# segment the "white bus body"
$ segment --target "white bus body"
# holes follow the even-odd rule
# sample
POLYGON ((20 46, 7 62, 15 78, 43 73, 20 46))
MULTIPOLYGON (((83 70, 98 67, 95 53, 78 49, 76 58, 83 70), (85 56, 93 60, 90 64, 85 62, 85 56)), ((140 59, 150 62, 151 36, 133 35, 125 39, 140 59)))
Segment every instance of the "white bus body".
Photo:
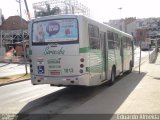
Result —
POLYGON ((29 26, 30 36, 30 58, 31 80, 33 85, 42 84, 48 84, 58 86, 67 86, 72 85, 89 86, 93 86, 102 84, 108 81, 113 82, 114 78, 122 73, 132 69, 133 65, 133 51, 132 36, 118 30, 109 26, 99 23, 91 19, 81 15, 59 15, 55 16, 50 16, 36 19, 31 21, 29 26))

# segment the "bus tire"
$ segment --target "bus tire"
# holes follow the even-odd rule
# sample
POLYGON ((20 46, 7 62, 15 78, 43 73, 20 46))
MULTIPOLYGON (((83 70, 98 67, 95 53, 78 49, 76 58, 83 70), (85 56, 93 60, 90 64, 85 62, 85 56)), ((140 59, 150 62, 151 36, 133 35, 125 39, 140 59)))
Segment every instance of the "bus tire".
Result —
POLYGON ((129 73, 131 73, 133 68, 132 61, 130 61, 129 69, 129 73))
POLYGON ((112 67, 111 78, 109 81, 109 86, 112 86, 114 83, 116 78, 116 74, 115 71, 116 71, 115 67, 112 67))

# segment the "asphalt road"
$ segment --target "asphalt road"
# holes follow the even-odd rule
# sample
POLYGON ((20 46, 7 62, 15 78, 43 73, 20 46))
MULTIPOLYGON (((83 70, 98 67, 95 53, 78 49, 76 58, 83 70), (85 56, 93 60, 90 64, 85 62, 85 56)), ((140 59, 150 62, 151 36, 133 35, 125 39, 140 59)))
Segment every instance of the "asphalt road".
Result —
MULTIPOLYGON (((48 94, 52 94, 57 92, 55 91, 59 91, 64 88, 60 87, 51 87, 48 85, 33 86, 31 83, 30 79, 29 81, 21 82, 13 84, 2 86, 0 88, 0 96, 1 94, 0 101, 0 113, 17 113, 23 109, 23 107, 27 104, 31 102, 33 104, 30 106, 25 107, 28 109, 30 109, 30 107, 36 106, 37 103, 40 105, 41 105, 41 103, 38 99, 39 102, 35 103, 32 101, 35 101, 37 99, 43 98, 43 96, 49 98, 51 98, 46 96, 51 96, 48 94)), ((41 100, 44 102, 46 101, 41 100)), ((50 99, 46 99, 48 100, 50 99)))
MULTIPOLYGON (((115 113, 121 105, 127 98, 132 92, 139 83, 143 77, 144 77, 145 73, 140 73, 142 74, 137 77, 137 72, 135 72, 131 73, 131 74, 123 76, 123 78, 118 78, 117 82, 112 86, 110 87, 106 84, 100 86, 87 88, 85 87, 72 88, 58 87, 51 87, 48 85, 41 85, 33 86, 30 81, 21 82, 0 87, 0 113, 5 114, 23 114, 25 115, 21 117, 25 119, 29 117, 32 119, 33 116, 29 116, 35 114, 35 115, 40 114, 51 114, 50 118, 52 119, 52 115, 55 114, 94 114, 92 113, 98 114, 115 113)), ((12 65, 5 65, 13 71, 11 68, 19 67, 23 69, 24 69, 24 66, 19 66, 15 64, 14 65, 10 64, 12 65)), ((141 54, 143 58, 147 57, 148 53, 147 51, 146 51, 141 54)), ((2 70, 0 70, 0 74, 6 75, 4 74, 2 70)), ((137 50, 136 48, 137 52, 136 56, 138 56, 138 48, 137 50)))
POLYGON ((34 117, 32 115, 48 114, 52 115, 50 117, 51 119, 53 114, 108 114, 108 113, 112 114, 116 112, 121 105, 131 93, 135 88, 137 85, 141 80, 145 74, 143 73, 137 77, 137 72, 134 72, 122 78, 118 78, 118 79, 114 85, 109 87, 108 84, 104 84, 100 86, 94 87, 80 87, 76 88, 54 87, 50 87, 49 85, 45 85, 33 86, 31 85, 30 81, 22 82, 14 84, 4 86, 0 87, 0 104, 1 110, 0 108, 0 113, 7 114, 15 114, 19 113, 24 115, 22 118, 34 117), (130 78, 135 78, 133 79, 130 78))

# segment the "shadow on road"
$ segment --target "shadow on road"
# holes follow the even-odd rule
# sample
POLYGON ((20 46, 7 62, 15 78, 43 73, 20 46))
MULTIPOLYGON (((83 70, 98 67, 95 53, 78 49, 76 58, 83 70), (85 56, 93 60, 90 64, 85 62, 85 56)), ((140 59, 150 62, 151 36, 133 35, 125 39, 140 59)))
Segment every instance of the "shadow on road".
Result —
POLYGON ((93 117, 97 119, 104 118, 108 117, 111 118, 112 116, 121 105, 131 93, 143 78, 146 74, 146 73, 137 74, 139 73, 137 71, 133 71, 131 74, 127 74, 123 76, 123 80, 121 75, 118 79, 114 85, 109 87, 107 83, 100 86, 92 87, 83 87, 65 88, 56 92, 47 95, 43 97, 37 99, 29 103, 23 107, 16 118, 18 120, 28 120, 33 119, 38 120, 42 120, 54 118, 56 117, 56 120, 66 120, 66 118, 71 119, 81 120, 87 117, 87 119, 92 119, 93 117))

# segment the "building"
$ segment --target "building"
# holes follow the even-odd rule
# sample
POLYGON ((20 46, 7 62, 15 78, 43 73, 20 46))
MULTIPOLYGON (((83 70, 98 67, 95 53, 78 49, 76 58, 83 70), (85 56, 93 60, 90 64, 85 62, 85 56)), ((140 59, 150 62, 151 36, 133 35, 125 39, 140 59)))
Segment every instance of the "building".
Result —
MULTIPOLYGON (((20 30, 21 28, 21 17, 19 16, 11 16, 7 19, 6 19, 0 27, 0 30, 11 30, 9 31, 20 30)), ((28 22, 26 20, 22 19, 22 26, 23 30, 27 30, 28 28, 28 22)))
POLYGON ((129 17, 131 18, 127 18, 118 20, 110 20, 108 24, 113 27, 123 31, 129 34, 133 35, 133 32, 135 35, 135 29, 136 21, 135 23, 136 19, 135 17, 129 17))
POLYGON ((12 48, 16 49, 17 53, 17 55, 21 56, 22 54, 23 56, 23 40, 27 42, 26 43, 27 45, 29 40, 28 31, 28 22, 25 20, 20 18, 22 17, 19 16, 10 16, 9 18, 4 21, 0 27, 0 39, 1 37, 0 42, 2 45, 0 46, 4 46, 6 50, 7 51, 11 49, 12 48), (21 24, 22 21, 22 26, 21 24))
POLYGON ((148 38, 148 28, 137 28, 136 33, 136 39, 140 41, 145 41, 146 38, 148 38))
POLYGON ((142 40, 142 41, 146 38, 154 38, 158 35, 160 34, 160 18, 144 18, 146 19, 141 19, 137 20, 138 25, 137 32, 137 37, 136 35, 137 40, 142 40))
POLYGON ((2 9, 0 9, 0 25, 2 25, 2 9))
POLYGON ((137 42, 138 44, 140 40, 142 41, 146 39, 144 38, 150 37, 148 38, 159 35, 160 33, 160 18, 151 18, 137 19, 134 17, 129 17, 131 18, 127 18, 119 20, 110 20, 108 24, 111 26, 121 30, 127 33, 132 35, 137 42))

